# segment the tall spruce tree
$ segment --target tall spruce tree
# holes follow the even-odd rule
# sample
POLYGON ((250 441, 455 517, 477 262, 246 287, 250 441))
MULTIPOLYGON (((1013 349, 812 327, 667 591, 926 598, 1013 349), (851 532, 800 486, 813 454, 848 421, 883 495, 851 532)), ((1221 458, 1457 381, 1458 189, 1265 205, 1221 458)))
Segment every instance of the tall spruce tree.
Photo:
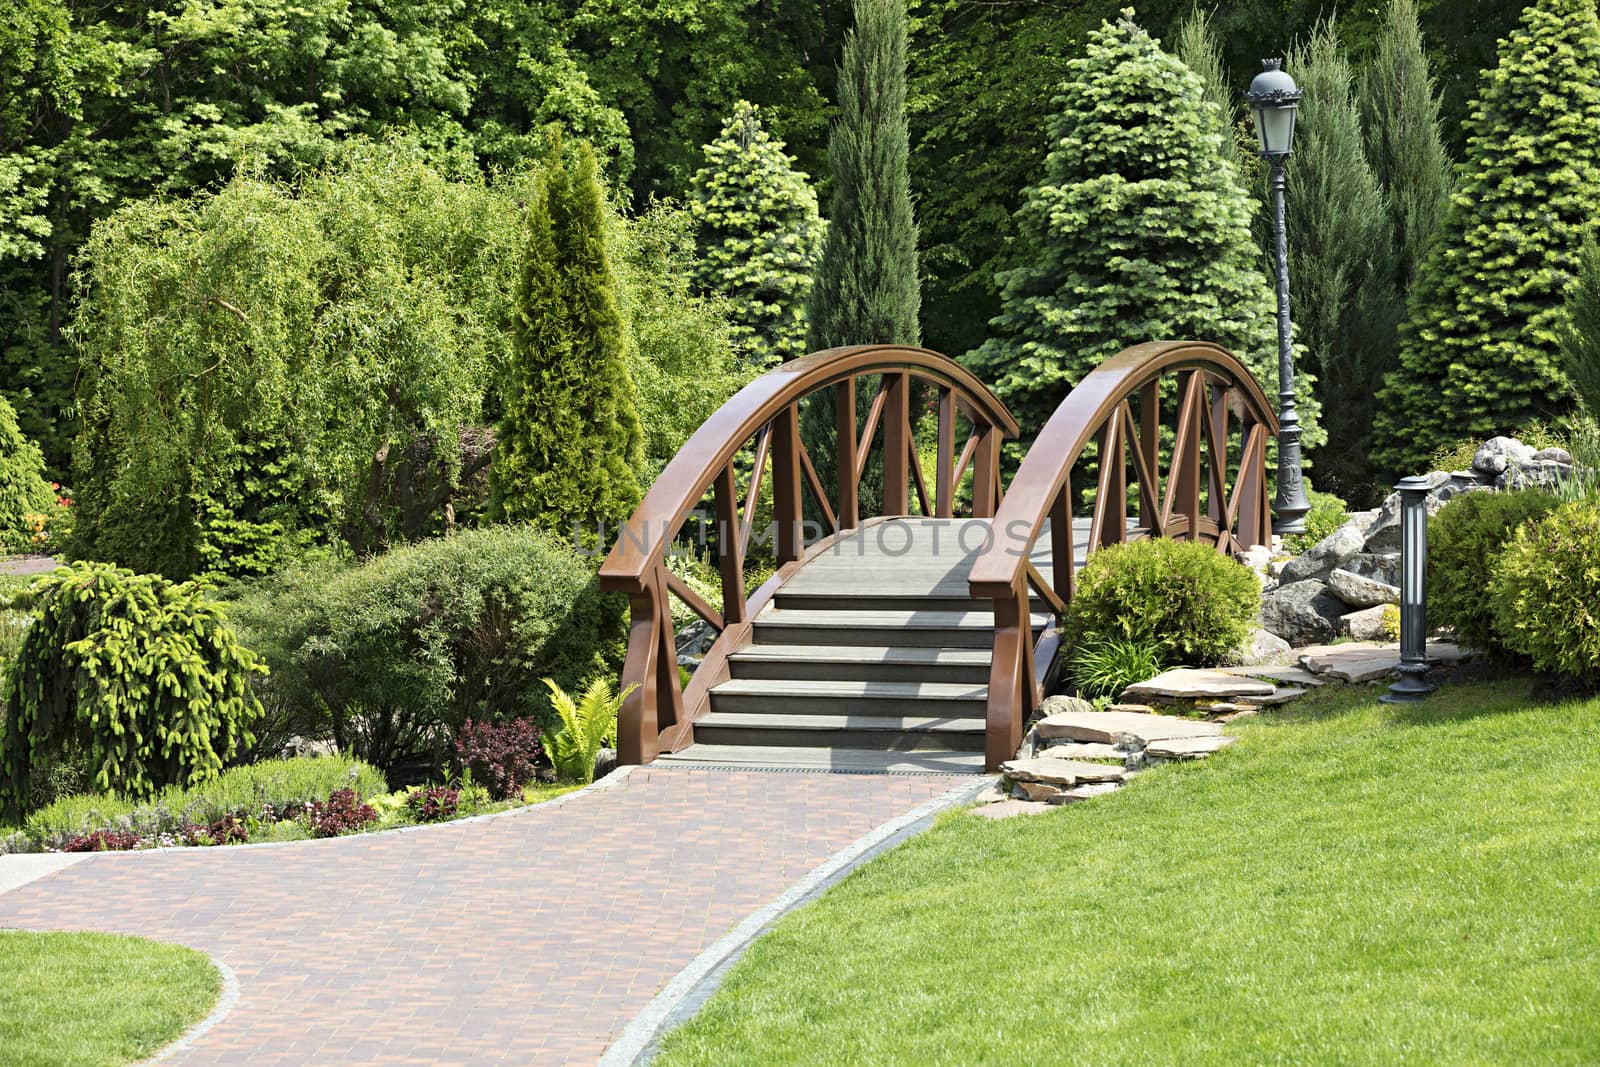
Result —
POLYGON ((917 344, 920 340, 917 229, 912 210, 908 172, 908 130, 905 110, 907 25, 904 0, 854 0, 855 26, 846 37, 837 90, 840 115, 832 130, 828 156, 834 182, 827 234, 809 300, 808 347, 815 350, 846 344, 877 343, 917 344))
POLYGON ((717 139, 704 147, 706 165, 693 176, 690 207, 698 224, 697 242, 700 254, 693 277, 698 291, 729 298, 736 343, 743 358, 759 368, 804 354, 806 339, 806 306, 823 234, 814 191, 778 142, 762 128, 756 105, 740 100, 717 139))
POLYGON ((1453 180, 1440 126, 1440 100, 1429 72, 1415 0, 1389 0, 1375 55, 1365 66, 1359 85, 1366 150, 1386 197, 1395 233, 1397 284, 1402 295, 1409 290, 1416 271, 1436 237, 1448 203, 1453 180))
POLYGON ((1581 254, 1577 279, 1568 295, 1565 320, 1560 333, 1560 345, 1563 368, 1589 415, 1600 419, 1600 242, 1591 239, 1581 254))
MULTIPOLYGON (((1063 398, 1090 370, 1125 347, 1154 339, 1190 338, 1217 342, 1239 355, 1272 394, 1276 381, 1275 303, 1249 230, 1252 201, 1224 144, 1221 123, 1197 76, 1125 16, 1091 33, 1084 55, 1072 61, 1052 126, 1043 182, 1029 190, 1017 221, 1030 253, 1026 265, 1003 274, 1003 313, 990 322, 995 335, 965 359, 1005 400, 1031 437, 1063 398)), ((1308 447, 1323 441, 1309 373, 1299 378, 1300 413, 1308 447)))
POLYGON ((628 371, 628 339, 616 299, 614 275, 607 254, 603 195, 592 148, 579 142, 573 163, 566 161, 559 138, 543 165, 538 196, 528 207, 528 249, 519 292, 513 351, 491 469, 492 513, 498 520, 525 523, 565 535, 577 529, 586 540, 597 535, 601 522, 613 528, 630 515, 640 500, 643 437, 635 403, 635 388, 628 371))
POLYGON ((56 505, 56 494, 44 478, 45 463, 40 449, 25 437, 19 428, 16 413, 5 397, 0 397, 0 553, 27 546, 26 516, 33 514, 49 514, 56 505))
POLYGON ((1320 486, 1346 498, 1371 496, 1372 472, 1368 466, 1375 395, 1394 363, 1402 300, 1396 288, 1394 238, 1379 181, 1365 155, 1352 69, 1328 20, 1291 52, 1289 63, 1303 90, 1293 156, 1287 167, 1287 225, 1294 320, 1307 365, 1316 372, 1328 442, 1314 456, 1320 486))
POLYGON ((1532 420, 1562 417, 1572 406, 1572 391, 1560 369, 1556 337, 1578 253, 1595 226, 1594 205, 1600 194, 1600 23, 1593 0, 1537 0, 1525 12, 1518 28, 1501 43, 1498 67, 1485 73, 1469 122, 1467 149, 1439 238, 1422 264, 1402 331, 1398 368, 1388 376, 1377 410, 1375 462, 1391 474, 1421 469, 1434 450, 1461 440, 1514 432, 1532 420))

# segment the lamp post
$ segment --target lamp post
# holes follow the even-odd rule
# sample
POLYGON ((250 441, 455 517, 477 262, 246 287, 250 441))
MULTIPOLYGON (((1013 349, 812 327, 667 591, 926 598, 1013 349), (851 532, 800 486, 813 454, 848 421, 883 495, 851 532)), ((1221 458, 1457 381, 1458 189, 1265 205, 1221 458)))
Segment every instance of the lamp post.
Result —
POLYGON ((1285 161, 1292 149, 1297 104, 1303 93, 1282 69, 1282 59, 1263 60, 1263 72, 1255 77, 1245 98, 1253 114, 1262 154, 1269 164, 1275 235, 1277 312, 1279 356, 1279 436, 1274 532, 1292 534, 1305 532, 1304 516, 1311 510, 1302 480, 1300 442, 1301 430, 1296 409, 1285 214, 1285 161))

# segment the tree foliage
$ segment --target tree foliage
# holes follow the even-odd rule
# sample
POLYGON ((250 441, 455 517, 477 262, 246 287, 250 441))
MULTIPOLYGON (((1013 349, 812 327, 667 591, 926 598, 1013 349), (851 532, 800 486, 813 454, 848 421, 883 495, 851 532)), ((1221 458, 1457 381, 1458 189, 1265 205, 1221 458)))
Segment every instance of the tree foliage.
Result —
POLYGON ((105 564, 83 564, 42 577, 33 587, 34 617, 6 683, 4 717, 0 721, 0 801, 12 816, 28 807, 30 768, 60 759, 69 751, 86 757, 97 790, 145 797, 168 785, 194 785, 215 776, 229 759, 251 743, 250 726, 262 708, 250 689, 249 675, 265 672, 252 652, 240 646, 219 609, 192 583, 174 584, 105 564))
POLYGON ((551 532, 592 531, 624 521, 639 503, 644 443, 628 361, 628 337, 616 297, 616 283, 608 251, 604 199, 592 150, 580 142, 570 164, 557 144, 540 172, 539 188, 527 211, 527 244, 516 310, 514 340, 491 475, 493 515, 500 520, 527 523, 551 532))
MULTIPOLYGON (((1275 381, 1274 303, 1249 232, 1250 201, 1222 144, 1221 124, 1197 77, 1126 17, 1091 34, 1085 54, 1069 63, 1071 77, 1061 89, 1043 181, 1029 189, 1017 226, 1029 244, 1028 264, 1004 273, 1004 309, 992 323, 995 335, 966 359, 1005 401, 1031 436, 1087 371, 1129 345, 1160 337, 1210 340, 1233 350, 1268 387, 1275 381)), ((1308 445, 1320 443, 1316 403, 1310 395, 1310 374, 1301 379, 1302 420, 1308 445)))
POLYGON ((1580 256, 1577 278, 1570 291, 1566 307, 1566 320, 1560 331, 1560 349, 1563 368, 1577 396, 1591 416, 1600 417, 1600 242, 1592 237, 1580 256))
POLYGON ((757 106, 740 100, 718 137, 704 147, 705 165, 694 176, 690 206, 699 225, 697 239, 700 255, 694 274, 697 291, 727 298, 733 307, 735 334, 741 357, 758 368, 805 354, 806 304, 813 281, 812 274, 823 236, 815 193, 776 140, 763 130, 757 106))
POLYGON ((855 0, 856 26, 846 39, 838 89, 840 117, 833 130, 828 153, 834 185, 828 229, 809 299, 807 348, 816 350, 849 344, 892 343, 915 345, 920 341, 916 224, 912 209, 908 172, 908 137, 905 111, 906 27, 904 0, 855 0))
POLYGON ((1291 52, 1289 66, 1304 91, 1287 178, 1287 218, 1293 317, 1308 366, 1316 372, 1328 443, 1315 454, 1319 485, 1347 497, 1364 495, 1373 479, 1367 463, 1375 395, 1395 359, 1396 334, 1404 296, 1397 290, 1394 240, 1386 200, 1364 150, 1353 72, 1331 23, 1323 21, 1308 39, 1291 52))
POLYGON ((1532 420, 1561 417, 1571 406, 1571 390, 1560 370, 1556 342, 1564 298, 1584 239, 1595 230, 1593 207, 1600 188, 1600 26, 1593 0, 1536 0, 1501 48, 1499 66, 1485 73, 1468 128, 1468 145, 1439 239, 1422 265, 1403 330, 1398 367, 1388 378, 1378 405, 1376 462, 1391 472, 1418 469, 1433 451, 1456 440, 1511 433, 1532 420))
POLYGON ((48 514, 56 505, 56 494, 44 477, 44 460, 37 446, 25 438, 19 430, 15 413, 8 402, 0 396, 0 552, 6 551, 9 542, 25 529, 27 515, 48 514))

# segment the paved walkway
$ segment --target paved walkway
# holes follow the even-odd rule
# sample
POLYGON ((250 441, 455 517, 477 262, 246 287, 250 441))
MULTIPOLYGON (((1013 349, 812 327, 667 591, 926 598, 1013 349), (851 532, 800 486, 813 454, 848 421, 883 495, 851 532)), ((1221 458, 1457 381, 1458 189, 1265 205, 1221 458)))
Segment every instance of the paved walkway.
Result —
POLYGON ((194 1065, 591 1064, 671 977, 744 918, 848 843, 965 781, 949 776, 873 776, 640 768, 616 784, 553 806, 477 822, 285 846, 98 855, 0 896, 0 927, 96 929, 181 942, 209 952, 237 973, 242 998, 226 1019, 169 1062, 194 1065))

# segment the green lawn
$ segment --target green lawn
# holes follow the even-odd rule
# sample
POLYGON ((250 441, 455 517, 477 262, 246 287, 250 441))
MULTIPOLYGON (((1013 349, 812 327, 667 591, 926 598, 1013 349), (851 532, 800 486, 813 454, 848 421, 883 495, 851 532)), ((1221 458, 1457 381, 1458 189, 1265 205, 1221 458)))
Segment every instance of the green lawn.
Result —
POLYGON ((211 1010, 221 989, 221 975, 204 954, 181 946, 122 936, 86 933, 38 933, 0 929, 0 1062, 9 1067, 71 1067, 127 1064, 143 1059, 172 1041, 211 1010))
POLYGON ((1375 689, 1325 693, 1236 727, 1241 743, 1204 763, 1165 766, 1141 775, 1119 794, 1037 816, 995 822, 960 813, 855 874, 754 945, 700 1015, 668 1038, 659 1066, 693 1064, 1432 1063, 1600 1063, 1600 701, 1535 705, 1526 682, 1455 685, 1416 709, 1378 705, 1375 689))

